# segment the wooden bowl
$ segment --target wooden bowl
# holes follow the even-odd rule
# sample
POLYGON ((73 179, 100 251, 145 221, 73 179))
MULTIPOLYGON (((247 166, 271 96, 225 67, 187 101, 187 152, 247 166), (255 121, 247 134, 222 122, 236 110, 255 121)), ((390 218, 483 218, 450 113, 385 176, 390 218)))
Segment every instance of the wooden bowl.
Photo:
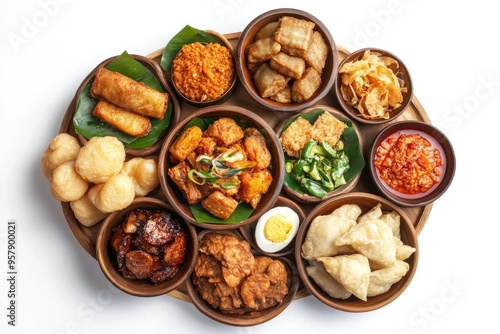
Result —
POLYGON ((365 312, 375 310, 387 305, 400 296, 410 283, 414 276, 417 268, 418 258, 418 244, 416 232, 409 218, 398 206, 382 197, 367 193, 353 192, 330 199, 317 205, 309 214, 301 226, 298 233, 295 246, 295 259, 299 274, 302 281, 305 286, 311 293, 315 297, 328 306, 340 310, 350 312, 365 312), (339 299, 333 298, 329 295, 318 285, 314 281, 306 272, 308 261, 301 256, 301 249, 312 221, 317 217, 321 215, 327 215, 331 213, 336 209, 345 204, 357 204, 364 214, 378 204, 380 203, 383 212, 389 212, 394 211, 400 215, 400 226, 401 240, 406 245, 416 248, 416 250, 409 258, 405 260, 409 265, 409 269, 405 276, 398 282, 392 285, 388 291, 380 295, 368 298, 364 301, 353 296, 347 299, 339 299))
MULTIPOLYGON (((155 62, 147 57, 131 54, 130 56, 139 62, 151 71, 156 76, 165 92, 167 92, 169 96, 169 106, 171 106, 172 110, 171 118, 167 130, 159 139, 150 146, 143 149, 127 148, 125 149, 127 154, 133 156, 146 156, 154 154, 158 152, 162 144, 164 136, 175 123, 177 123, 180 117, 180 105, 174 93, 164 76, 161 67, 155 62)), ((70 106, 68 107, 73 109, 72 115, 74 114, 80 96, 88 84, 92 82, 97 71, 101 68, 106 66, 119 56, 113 56, 103 61, 90 72, 80 85, 70 106)), ((89 140, 81 135, 77 135, 78 140, 82 146, 89 140)))
POLYGON ((365 51, 369 50, 372 54, 376 53, 384 57, 389 57, 397 61, 399 65, 399 71, 391 68, 398 78, 404 81, 404 87, 406 87, 407 91, 402 93, 403 97, 403 101, 399 107, 391 111, 388 119, 368 119, 362 116, 358 110, 349 104, 343 96, 342 89, 342 74, 337 73, 335 84, 335 91, 339 102, 343 110, 350 116, 357 121, 367 124, 381 124, 389 122, 395 119, 401 115, 411 103, 413 94, 413 86, 410 74, 404 62, 397 56, 385 50, 376 48, 364 48, 355 51, 347 55, 339 65, 338 70, 339 70, 347 63, 359 60, 363 57, 365 51))
MULTIPOLYGON (((266 310, 258 311, 249 311, 244 313, 234 314, 227 313, 213 307, 202 298, 193 282, 194 272, 192 273, 191 277, 187 279, 186 283, 188 295, 193 304, 202 314, 215 321, 228 325, 244 327, 245 326, 253 326, 264 323, 274 318, 284 311, 293 300, 298 290, 300 282, 296 267, 289 259, 282 257, 272 259, 280 260, 286 267, 288 276, 287 280, 288 294, 281 303, 266 310)), ((216 231, 204 230, 198 234, 199 243, 209 233, 220 233, 232 235, 243 241, 243 237, 235 230, 227 231, 216 231)), ((255 256, 262 255, 255 252, 255 256)))
MULTIPOLYGON (((287 195, 293 199, 306 204, 316 204, 338 195, 351 191, 357 184, 361 176, 361 170, 345 184, 329 192, 322 198, 317 197, 304 192, 299 191, 292 188, 285 181, 283 185, 283 189, 287 195)), ((357 124, 342 112, 329 106, 323 105, 317 105, 306 109, 299 113, 283 120, 276 129, 276 132, 279 138, 280 138, 288 123, 291 122, 302 115, 319 110, 325 110, 340 120, 351 122, 353 128, 359 140, 360 148, 360 154, 362 155, 364 151, 364 137, 362 136, 357 124)), ((285 156, 287 158, 286 153, 285 156)))
POLYGON ((123 277, 117 269, 116 259, 114 253, 110 246, 110 239, 114 230, 123 220, 126 214, 135 209, 149 209, 173 211, 170 205, 158 199, 149 197, 142 197, 134 200, 132 204, 125 209, 111 214, 105 219, 101 225, 97 238, 96 247, 97 260, 104 274, 109 280, 114 285, 121 290, 132 295, 145 297, 162 295, 172 291, 184 282, 191 273, 196 262, 198 251, 198 241, 196 231, 192 225, 182 221, 182 226, 188 237, 188 249, 184 261, 180 266, 179 271, 170 279, 156 285, 147 280, 132 280, 123 277))
POLYGON ((251 111, 241 107, 229 105, 216 105, 199 109, 174 126, 172 130, 167 136, 160 151, 158 168, 159 172, 160 185, 168 201, 182 218, 193 225, 207 229, 218 230, 235 229, 245 225, 250 224, 255 221, 274 204, 281 190, 283 184, 284 164, 283 153, 279 144, 278 139, 274 131, 266 121, 251 111), (191 210, 184 197, 174 183, 167 174, 170 167, 174 166, 170 160, 170 154, 169 149, 178 136, 184 129, 187 124, 194 118, 201 118, 212 119, 221 117, 229 117, 251 123, 261 132, 266 139, 267 146, 271 154, 271 172, 273 180, 267 192, 263 195, 256 208, 246 220, 232 224, 224 224, 202 223, 197 222, 191 210))
POLYGON ((437 128, 431 124, 418 121, 409 120, 394 123, 381 130, 376 137, 371 146, 368 157, 369 161, 368 163, 371 177, 377 189, 382 195, 398 205, 411 207, 422 206, 432 203, 445 193, 453 179, 456 167, 456 161, 453 147, 446 135, 437 128), (421 135, 429 141, 431 145, 439 150, 443 161, 443 165, 437 168, 440 172, 438 183, 424 193, 410 195, 402 193, 388 186, 386 182, 380 178, 380 174, 378 170, 374 165, 377 148, 389 137, 397 137, 401 134, 416 134, 421 135))
MULTIPOLYGON (((294 249, 295 241, 295 236, 291 241, 286 247, 279 251, 275 253, 266 252, 261 249, 258 245, 256 241, 255 231, 257 222, 243 226, 239 230, 242 235, 252 246, 252 248, 257 250, 271 257, 280 257, 288 255, 293 253, 294 249)), ((273 207, 282 207, 282 206, 291 208, 299 217, 299 224, 305 220, 306 216, 304 211, 302 207, 294 201, 289 199, 285 197, 279 196, 276 201, 273 207)))
POLYGON ((240 36, 236 50, 236 61, 237 71, 241 84, 252 99, 267 109, 276 111, 293 113, 302 110, 315 104, 327 94, 331 91, 337 73, 338 57, 337 48, 333 38, 325 25, 318 19, 309 13, 300 10, 289 8, 281 8, 268 11, 256 17, 245 27, 240 36), (256 33, 268 23, 277 21, 284 16, 289 16, 310 21, 315 23, 315 30, 320 32, 328 48, 328 56, 321 75, 322 82, 317 91, 307 100, 301 103, 282 103, 274 101, 268 98, 262 98, 254 83, 252 76, 252 72, 248 69, 247 63, 246 50, 249 45, 254 42, 256 33))
POLYGON ((176 84, 173 79, 173 67, 171 68, 170 79, 172 83, 172 86, 177 95, 184 101, 198 108, 204 107, 217 104, 221 104, 229 98, 235 90, 238 82, 238 78, 235 66, 236 62, 236 58, 234 50, 230 42, 221 34, 217 32, 210 30, 205 30, 206 33, 214 36, 219 40, 221 45, 225 46, 230 52, 232 56, 233 62, 233 74, 230 86, 222 95, 215 99, 203 101, 199 101, 191 99, 187 97, 178 89, 176 84))

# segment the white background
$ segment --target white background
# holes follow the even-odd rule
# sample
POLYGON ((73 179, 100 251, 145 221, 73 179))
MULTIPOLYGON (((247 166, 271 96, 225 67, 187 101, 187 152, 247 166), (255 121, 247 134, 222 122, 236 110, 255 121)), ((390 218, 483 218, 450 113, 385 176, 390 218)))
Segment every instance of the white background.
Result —
POLYGON ((0 165, 0 333, 102 333, 111 332, 172 333, 265 333, 303 330, 345 333, 413 333, 492 332, 486 328, 498 328, 499 279, 492 271, 498 264, 497 234, 498 230, 498 136, 500 76, 498 33, 500 29, 498 14, 491 1, 481 0, 453 2, 390 0, 330 1, 327 9, 324 2, 312 0, 263 1, 217 0, 168 2, 159 0, 121 1, 32 0, 16 1, 0 0, 0 144, 3 152, 0 165), (265 11, 280 7, 295 7, 309 12, 319 18, 330 30, 337 43, 352 50, 367 46, 385 48, 400 56, 410 68, 417 96, 435 125, 445 132, 454 145, 458 163, 455 178, 447 193, 436 202, 423 231, 419 236, 420 254, 418 270, 411 284, 401 297, 383 309, 368 313, 352 314, 328 308, 311 296, 294 302, 278 317, 260 326, 241 328, 220 324, 202 315, 190 304, 170 297, 140 298, 127 295, 110 286, 96 262, 79 246, 66 223, 59 203, 51 197, 48 182, 43 177, 39 167, 40 157, 51 139, 56 135, 66 108, 83 78, 101 61, 124 51, 146 55, 163 47, 186 23, 200 29, 210 29, 225 33, 240 31, 256 16, 265 11), (7 325, 7 223, 10 219, 18 222, 18 256, 17 315, 15 327, 7 325))

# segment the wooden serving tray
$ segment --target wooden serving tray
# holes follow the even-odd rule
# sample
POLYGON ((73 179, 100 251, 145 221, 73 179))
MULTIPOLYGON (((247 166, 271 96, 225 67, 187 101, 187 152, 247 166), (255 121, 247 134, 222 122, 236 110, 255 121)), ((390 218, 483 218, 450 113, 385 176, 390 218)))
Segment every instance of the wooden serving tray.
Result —
MULTIPOLYGON (((233 94, 224 104, 240 106, 253 111, 267 121, 274 129, 286 118, 291 114, 281 112, 265 110, 254 101, 250 97, 240 84, 233 94)), ((92 257, 96 258, 95 244, 100 223, 88 228, 77 222, 68 203, 62 203, 62 209, 69 226, 80 244, 92 257)), ((430 214, 433 204, 420 207, 403 207, 402 209, 412 221, 418 235, 423 228, 430 214)), ((404 113, 392 122, 396 122, 404 120, 416 120, 430 123, 429 117, 417 98, 413 96, 411 103, 404 113)), ((368 153, 369 147, 380 130, 391 123, 379 125, 369 125, 361 123, 357 123, 363 138, 365 160, 368 153)), ((358 191, 372 193, 376 193, 376 189, 372 182, 367 167, 365 167, 357 184, 352 191, 358 191)), ((76 96, 69 106, 61 123, 60 132, 65 132, 75 135, 72 120, 76 96)), ((323 100, 319 101, 317 105, 326 105, 341 110, 333 89, 323 100)), ((175 298, 190 302, 185 284, 168 294, 175 298)), ((181 120, 197 108, 181 101, 181 120)), ((224 34, 235 50, 240 33, 224 34)), ((146 56, 159 64, 163 50, 162 48, 146 56)), ((339 64, 350 52, 342 47, 337 45, 339 57, 339 64)), ((298 299, 310 295, 306 288, 300 287, 295 299, 298 299)), ((148 195, 166 200, 160 188, 148 195)), ((307 215, 314 206, 301 204, 304 211, 307 215)), ((287 197, 283 190, 281 196, 287 197)))

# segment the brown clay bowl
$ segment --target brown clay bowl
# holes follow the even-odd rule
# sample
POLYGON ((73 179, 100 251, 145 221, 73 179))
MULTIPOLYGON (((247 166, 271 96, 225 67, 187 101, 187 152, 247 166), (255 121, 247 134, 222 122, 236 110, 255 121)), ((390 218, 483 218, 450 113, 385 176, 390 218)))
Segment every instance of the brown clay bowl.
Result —
POLYGON ((266 108, 275 111, 295 113, 300 111, 315 104, 327 94, 328 94, 332 87, 337 73, 338 57, 337 48, 334 40, 326 26, 317 18, 309 13, 301 10, 289 8, 281 8, 268 11, 259 15, 250 22, 241 33, 236 50, 236 60, 237 72, 242 86, 254 101, 266 108), (254 83, 252 76, 252 72, 248 69, 247 59, 245 51, 250 44, 254 42, 256 33, 268 23, 276 21, 283 16, 289 16, 310 21, 315 23, 315 30, 320 32, 328 48, 328 56, 321 75, 322 82, 317 91, 306 101, 299 103, 292 102, 288 103, 277 102, 267 98, 262 98, 254 83))
POLYGON ((348 312, 363 312, 372 311, 383 307, 392 302, 401 295, 408 286, 413 278, 416 272, 418 260, 418 244, 416 231, 409 218, 398 206, 384 198, 373 194, 357 192, 352 192, 332 198, 317 205, 309 214, 301 226, 298 233, 295 246, 295 259, 299 274, 302 281, 306 288, 319 300, 326 305, 332 308, 348 312), (362 214, 367 212, 380 202, 383 213, 394 211, 400 215, 400 226, 401 240, 406 245, 416 248, 416 250, 409 258, 405 260, 409 265, 409 270, 403 278, 398 282, 392 285, 388 291, 380 295, 368 298, 364 301, 353 296, 347 299, 335 299, 322 290, 306 272, 308 261, 301 256, 301 249, 312 221, 318 216, 330 214, 336 209, 345 204, 358 204, 362 211, 362 214))
POLYGON ((161 188, 166 196, 167 200, 181 217, 188 222, 198 227, 215 230, 235 229, 245 225, 250 224, 255 221, 274 204, 281 190, 283 184, 284 162, 283 153, 279 144, 278 139, 274 131, 266 121, 251 111, 241 107, 229 105, 215 105, 199 109, 180 122, 176 124, 172 130, 167 136, 160 151, 158 168, 161 188), (198 222, 194 216, 189 205, 183 195, 175 184, 168 175, 168 170, 175 165, 171 162, 169 148, 188 123, 195 118, 212 120, 221 117, 229 117, 253 124, 265 137, 267 146, 271 154, 271 172, 273 180, 268 190, 262 197, 256 207, 247 219, 232 224, 202 223, 198 222))
POLYGON ((131 295, 145 297, 162 295, 172 291, 184 282, 191 273, 197 258, 198 252, 198 241, 195 229, 192 225, 182 221, 182 226, 188 237, 188 249, 184 261, 180 266, 178 272, 170 279, 158 284, 153 284, 148 279, 135 280, 124 278, 117 269, 116 256, 110 246, 110 239, 114 230, 123 220, 126 214, 135 209, 144 209, 165 210, 174 213, 170 205, 158 199, 149 197, 142 197, 134 200, 132 204, 125 209, 112 213, 102 222, 96 242, 96 248, 97 260, 104 274, 112 284, 121 290, 131 295))
MULTIPOLYGON (((150 146, 142 149, 130 148, 126 148, 126 153, 132 156, 146 156, 154 154, 158 152, 162 144, 164 136, 175 123, 177 123, 180 117, 180 105, 175 94, 167 82, 159 65, 151 59, 143 56, 130 54, 130 56, 139 62, 151 71, 156 76, 165 92, 167 92, 169 96, 169 105, 172 109, 172 111, 168 127, 163 136, 162 136, 150 146)), ((113 56, 103 61, 92 70, 82 82, 79 87, 72 102, 69 107, 72 111, 71 116, 75 112, 79 97, 87 85, 92 82, 97 71, 102 67, 106 66, 119 56, 113 56)), ((78 140, 82 146, 89 140, 81 135, 77 135, 78 140)))
MULTIPOLYGON (((218 98, 204 101, 199 101, 191 99, 186 96, 178 89, 176 84, 173 78, 172 73, 169 74, 170 80, 172 84, 173 89, 180 98, 184 101, 198 108, 204 107, 217 104, 221 104, 229 98, 235 90, 238 82, 238 78, 235 65, 236 61, 235 53, 233 48, 231 44, 226 37, 219 33, 215 31, 211 30, 205 30, 206 33, 214 36, 219 40, 221 45, 225 46, 230 52, 232 56, 233 62, 233 74, 232 78, 231 83, 228 89, 221 95, 218 98)), ((171 71, 173 72, 173 66, 171 71)))
POLYGON ((453 179, 456 167, 456 161, 453 147, 451 143, 444 133, 434 126, 428 123, 417 121, 409 120, 394 123, 381 130, 373 142, 368 155, 369 162, 368 163, 371 177, 377 189, 382 195, 398 205, 403 206, 411 207, 428 205, 432 203, 444 194, 450 185, 453 179), (377 150, 380 146, 388 137, 397 136, 401 134, 412 134, 415 133, 420 134, 430 142, 432 146, 439 150, 444 164, 438 168, 440 175, 437 184, 425 192, 412 195, 402 193, 388 186, 386 182, 380 178, 380 174, 374 163, 377 150))
MULTIPOLYGON (((293 199, 305 204, 316 204, 352 190, 357 184, 361 175, 361 171, 357 175, 352 178, 345 184, 331 191, 321 198, 311 195, 306 192, 299 191, 292 188, 284 181, 283 189, 287 195, 293 199)), ((338 119, 342 121, 350 121, 355 132, 359 140, 361 155, 364 151, 364 137, 362 136, 357 124, 342 112, 332 107, 324 105, 315 105, 304 110, 297 114, 285 119, 277 126, 276 131, 279 139, 285 129, 288 123, 305 114, 319 110, 323 110, 330 113, 338 119)), ((284 157, 287 157, 286 152, 284 157)))
MULTIPOLYGON (((289 244, 282 249, 276 252, 266 252, 261 249, 258 245, 256 238, 256 228, 257 222, 243 226, 239 230, 242 235, 252 246, 252 248, 264 253, 269 256, 274 257, 279 257, 288 255, 293 253, 294 249, 295 241, 295 237, 293 237, 289 244)), ((304 221, 306 216, 304 211, 302 207, 294 201, 283 196, 279 196, 274 204, 273 208, 278 207, 287 207, 291 209, 298 215, 299 219, 299 225, 304 221)))
MULTIPOLYGON (((193 304, 202 314, 215 321, 228 325, 244 327, 258 325, 266 322, 276 317, 286 309, 293 300, 298 290, 300 282, 294 263, 285 257, 272 258, 283 262, 286 268, 288 276, 287 280, 288 294, 281 303, 271 308, 260 311, 248 311, 243 313, 231 314, 222 311, 213 307, 202 298, 193 282, 194 272, 192 273, 190 278, 187 279, 186 283, 188 295, 193 304)), ((204 230, 199 233, 198 237, 199 243, 208 233, 220 233, 232 235, 243 241, 245 240, 236 230, 224 231, 216 231, 204 230)), ((255 256, 262 255, 255 252, 255 256)))
POLYGON ((366 50, 369 50, 372 55, 376 53, 383 57, 388 57, 396 60, 399 65, 399 69, 396 71, 391 68, 398 78, 404 81, 404 87, 406 87, 407 91, 402 93, 403 97, 403 101, 399 107, 391 111, 388 119, 368 119, 362 116, 360 112, 355 107, 350 105, 343 96, 342 89, 342 73, 337 73, 335 84, 335 91, 341 107, 350 117, 359 122, 367 124, 381 124, 389 122, 400 116, 410 104, 413 96, 413 86, 410 74, 408 69, 404 62, 397 56, 385 50, 376 48, 364 48, 354 51, 346 56, 339 65, 338 70, 339 70, 347 63, 356 61, 362 58, 366 50))

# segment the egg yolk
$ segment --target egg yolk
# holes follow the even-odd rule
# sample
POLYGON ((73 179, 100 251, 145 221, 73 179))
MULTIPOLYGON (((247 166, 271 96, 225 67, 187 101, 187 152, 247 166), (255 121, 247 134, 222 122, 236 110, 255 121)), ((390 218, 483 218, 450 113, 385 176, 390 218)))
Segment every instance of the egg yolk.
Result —
POLYGON ((285 216, 278 214, 270 217, 266 222, 264 228, 264 234, 265 238, 272 242, 276 243, 280 243, 285 241, 289 235, 292 229, 292 224, 287 220, 285 216))

